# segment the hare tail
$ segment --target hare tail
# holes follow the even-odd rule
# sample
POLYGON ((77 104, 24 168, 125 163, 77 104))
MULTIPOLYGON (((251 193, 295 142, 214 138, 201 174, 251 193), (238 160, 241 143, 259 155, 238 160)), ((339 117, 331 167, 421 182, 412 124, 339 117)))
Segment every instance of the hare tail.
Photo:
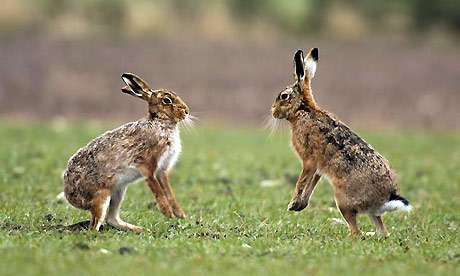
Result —
POLYGON ((409 212, 412 210, 412 206, 410 204, 408 200, 398 195, 391 193, 393 194, 390 194, 388 202, 385 203, 382 208, 386 211, 396 211, 396 210, 409 212))

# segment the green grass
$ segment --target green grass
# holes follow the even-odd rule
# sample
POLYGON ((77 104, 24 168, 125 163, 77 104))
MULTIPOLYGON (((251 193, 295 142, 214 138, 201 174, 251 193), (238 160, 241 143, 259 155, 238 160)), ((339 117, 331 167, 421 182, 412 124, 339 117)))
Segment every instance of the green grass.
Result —
MULTIPOLYGON (((80 147, 105 130, 99 126, 75 126, 62 128, 44 125, 31 125, 20 127, 2 124, 0 128, 0 221, 11 223, 0 227, 0 275, 156 275, 240 275, 253 274, 276 275, 332 275, 336 274, 403 275, 460 275, 459 227, 460 215, 460 133, 433 133, 368 132, 361 135, 390 160, 396 169, 401 183, 401 193, 410 200, 415 209, 411 214, 393 213, 385 215, 386 226, 392 235, 387 239, 350 237, 346 226, 331 220, 341 216, 335 207, 331 185, 321 179, 308 209, 298 213, 286 211, 297 175, 300 171, 300 164, 288 144, 288 135, 277 134, 270 140, 267 134, 254 129, 197 128, 196 133, 182 133, 183 152, 171 176, 172 185, 179 202, 189 217, 184 220, 168 220, 152 207, 155 199, 143 181, 130 185, 120 214, 124 220, 152 230, 141 235, 108 229, 100 233, 85 232, 58 232, 47 227, 56 224, 69 224, 89 219, 89 214, 56 200, 56 196, 62 189, 61 174, 69 157, 80 147), (280 184, 271 188, 260 185, 263 180, 271 180, 280 184), (132 248, 131 254, 120 255, 118 249, 124 246, 132 248), (55 218, 49 223, 45 218, 45 214, 52 214, 55 218), (108 249, 108 254, 101 253, 101 248, 108 249), (18 230, 11 225, 21 226, 18 230)), ((362 231, 374 231, 373 226, 367 216, 360 216, 359 221, 362 231)))

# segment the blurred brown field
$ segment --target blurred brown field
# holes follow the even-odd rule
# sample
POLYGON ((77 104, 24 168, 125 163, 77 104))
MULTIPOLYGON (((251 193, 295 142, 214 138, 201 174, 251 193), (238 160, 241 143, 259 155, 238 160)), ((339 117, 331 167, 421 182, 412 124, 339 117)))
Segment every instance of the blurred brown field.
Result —
MULTIPOLYGON (((369 19, 371 13, 365 9, 356 10, 340 1, 330 1, 317 12, 324 16, 314 20, 316 14, 311 11, 317 1, 296 1, 287 5, 282 1, 266 1, 275 7, 259 7, 256 1, 218 1, 207 4, 202 1, 88 1, 86 5, 73 1, 44 1, 38 4, 27 0, 7 1, 0 15, 0 116, 5 120, 51 120, 60 119, 76 121, 98 120, 115 121, 133 120, 145 114, 145 104, 120 92, 122 84, 120 76, 123 72, 132 72, 141 76, 154 88, 168 88, 176 91, 189 105, 193 114, 205 122, 235 125, 260 125, 270 114, 270 106, 279 91, 292 82, 292 57, 295 49, 320 48, 320 60, 313 86, 315 97, 320 106, 335 113, 351 126, 370 127, 423 128, 460 128, 460 51, 458 35, 454 28, 438 18, 417 25, 425 25, 418 29, 413 27, 416 16, 411 16, 406 12, 383 11, 378 23, 369 19), (288 14, 295 23, 281 20, 288 14), (304 7, 306 18, 296 7, 304 7)), ((394 4, 402 1, 389 1, 394 4)))

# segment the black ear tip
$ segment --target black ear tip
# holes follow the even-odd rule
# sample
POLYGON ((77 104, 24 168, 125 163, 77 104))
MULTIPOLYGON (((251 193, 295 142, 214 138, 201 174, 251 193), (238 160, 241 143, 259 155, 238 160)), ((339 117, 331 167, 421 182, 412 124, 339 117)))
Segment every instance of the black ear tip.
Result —
POLYGON ((303 51, 299 49, 295 52, 295 53, 294 57, 297 58, 301 58, 303 55, 303 51))
POLYGON ((129 78, 133 76, 133 75, 134 74, 130 73, 126 72, 128 73, 123 73, 121 76, 122 79, 127 78, 129 78))
POLYGON ((319 57, 319 52, 318 48, 313 48, 311 51, 311 55, 314 60, 317 61, 318 61, 319 57))

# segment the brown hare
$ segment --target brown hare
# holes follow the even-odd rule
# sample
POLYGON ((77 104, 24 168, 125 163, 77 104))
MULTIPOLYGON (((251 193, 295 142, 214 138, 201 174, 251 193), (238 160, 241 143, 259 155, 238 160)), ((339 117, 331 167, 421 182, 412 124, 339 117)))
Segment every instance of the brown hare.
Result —
POLYGON ((274 118, 289 120, 291 127, 291 139, 292 145, 302 162, 302 171, 298 179, 292 199, 287 209, 291 211, 300 211, 307 207, 311 196, 320 177, 324 174, 332 184, 336 203, 350 230, 354 234, 361 234, 357 222, 357 213, 367 213, 376 225, 377 233, 384 236, 389 235, 382 221, 382 214, 387 211, 401 210, 410 211, 411 207, 408 201, 399 195, 399 185, 394 171, 389 162, 366 142, 332 114, 319 108, 313 97, 311 87, 311 81, 315 74, 318 57, 318 48, 313 48, 305 59, 301 50, 296 51, 294 58, 294 71, 295 83, 280 92, 271 109, 274 118))
POLYGON ((184 218, 185 214, 177 203, 170 185, 167 171, 173 167, 181 150, 181 146, 178 127, 178 122, 188 119, 189 108, 172 90, 153 90, 142 79, 131 73, 126 73, 121 76, 127 86, 121 88, 123 92, 146 101, 148 105, 148 116, 137 121, 126 124, 116 129, 108 131, 90 142, 71 157, 64 173, 64 193, 69 203, 78 208, 91 211, 92 218, 89 229, 98 231, 105 218, 107 223, 121 230, 130 230, 140 233, 142 228, 125 222, 120 219, 119 211, 127 186, 142 176, 155 196, 159 209, 163 215, 169 218, 177 217, 184 218))

